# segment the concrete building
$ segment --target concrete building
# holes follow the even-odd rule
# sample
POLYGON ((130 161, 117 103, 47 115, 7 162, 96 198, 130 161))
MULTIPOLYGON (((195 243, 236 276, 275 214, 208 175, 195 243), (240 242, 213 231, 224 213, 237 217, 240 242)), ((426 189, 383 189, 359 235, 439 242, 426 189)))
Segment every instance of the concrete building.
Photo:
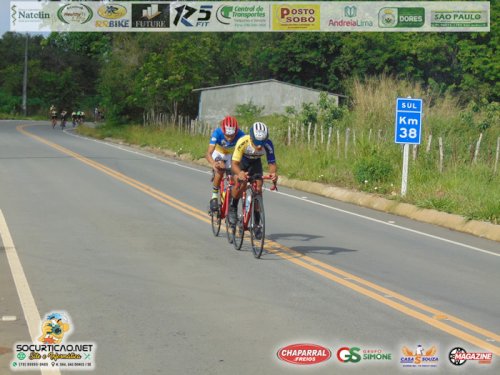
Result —
MULTIPOLYGON (((255 105, 260 107, 264 106, 263 115, 276 114, 284 114, 286 107, 293 106, 300 112, 303 103, 315 103, 319 100, 319 96, 321 91, 279 81, 272 79, 266 80, 195 89, 193 92, 200 92, 198 116, 199 120, 207 122, 211 124, 216 124, 226 115, 235 115, 236 105, 245 104, 251 102, 255 105)), ((340 97, 346 97, 342 95, 329 93, 329 96, 335 99, 338 106, 340 97)))

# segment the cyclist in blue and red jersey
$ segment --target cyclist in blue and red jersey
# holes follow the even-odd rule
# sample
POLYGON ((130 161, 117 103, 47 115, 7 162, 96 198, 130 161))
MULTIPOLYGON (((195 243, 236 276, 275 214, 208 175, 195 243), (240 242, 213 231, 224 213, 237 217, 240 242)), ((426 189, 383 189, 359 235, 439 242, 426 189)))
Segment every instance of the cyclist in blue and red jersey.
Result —
POLYGON ((236 118, 231 116, 226 116, 221 122, 221 126, 212 133, 206 155, 206 159, 212 167, 214 172, 212 195, 210 202, 210 210, 215 212, 218 208, 218 199, 220 182, 224 175, 226 169, 231 170, 231 157, 235 146, 238 140, 246 134, 238 127, 238 122, 236 118))

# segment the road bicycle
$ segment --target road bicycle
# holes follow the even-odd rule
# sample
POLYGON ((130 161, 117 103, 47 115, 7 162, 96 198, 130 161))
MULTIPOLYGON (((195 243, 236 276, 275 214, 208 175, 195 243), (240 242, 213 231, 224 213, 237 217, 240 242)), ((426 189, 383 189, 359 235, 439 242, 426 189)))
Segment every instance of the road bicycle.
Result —
POLYGON ((222 220, 224 220, 226 229, 227 238, 229 243, 232 243, 232 238, 229 221, 228 220, 228 213, 231 200, 231 191, 234 185, 230 169, 225 169, 225 176, 221 179, 219 187, 219 196, 218 201, 219 203, 217 211, 210 211, 212 231, 215 237, 217 237, 220 231, 222 220))
MULTIPOLYGON (((257 180, 261 179, 266 180, 272 179, 271 175, 264 176, 258 174, 248 177, 248 182, 247 189, 242 193, 241 204, 241 213, 237 214, 237 222, 231 229, 234 248, 240 251, 244 238, 245 231, 249 231, 252 250, 255 258, 260 258, 264 247, 265 235, 265 213, 264 211, 263 196, 257 192, 257 180), (256 216, 260 216, 259 220, 259 224, 255 224, 256 216)), ((274 182, 270 190, 277 190, 277 186, 274 182)))
POLYGON ((51 120, 52 128, 56 128, 55 127, 57 123, 57 117, 53 116, 52 115, 51 120))

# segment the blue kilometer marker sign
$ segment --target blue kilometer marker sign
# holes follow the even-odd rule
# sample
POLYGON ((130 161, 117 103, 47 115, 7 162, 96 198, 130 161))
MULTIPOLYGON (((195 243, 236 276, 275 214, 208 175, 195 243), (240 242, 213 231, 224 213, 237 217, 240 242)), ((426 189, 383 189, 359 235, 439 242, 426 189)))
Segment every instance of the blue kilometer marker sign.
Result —
POLYGON ((412 144, 421 144, 421 130, 422 104, 422 99, 398 98, 397 97, 395 127, 395 143, 412 144))

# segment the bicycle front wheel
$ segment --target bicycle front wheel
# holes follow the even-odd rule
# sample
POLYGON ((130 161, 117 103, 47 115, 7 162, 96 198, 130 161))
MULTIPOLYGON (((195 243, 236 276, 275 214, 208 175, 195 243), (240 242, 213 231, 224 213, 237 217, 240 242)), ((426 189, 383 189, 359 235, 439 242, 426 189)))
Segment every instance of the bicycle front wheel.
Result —
POLYGON ((253 204, 253 210, 251 219, 250 232, 250 239, 253 253, 255 258, 260 258, 262 254, 264 246, 265 236, 265 217, 263 201, 262 196, 255 196, 253 204), (257 223, 256 221, 256 215, 260 217, 257 223))
MULTIPOLYGON (((236 250, 240 250, 242 246, 244 238, 244 219, 243 214, 244 216, 243 204, 242 207, 241 214, 237 214, 237 220, 233 228, 232 227, 233 240, 233 244, 236 250)), ((241 199, 241 202, 244 203, 244 199, 241 199)))

